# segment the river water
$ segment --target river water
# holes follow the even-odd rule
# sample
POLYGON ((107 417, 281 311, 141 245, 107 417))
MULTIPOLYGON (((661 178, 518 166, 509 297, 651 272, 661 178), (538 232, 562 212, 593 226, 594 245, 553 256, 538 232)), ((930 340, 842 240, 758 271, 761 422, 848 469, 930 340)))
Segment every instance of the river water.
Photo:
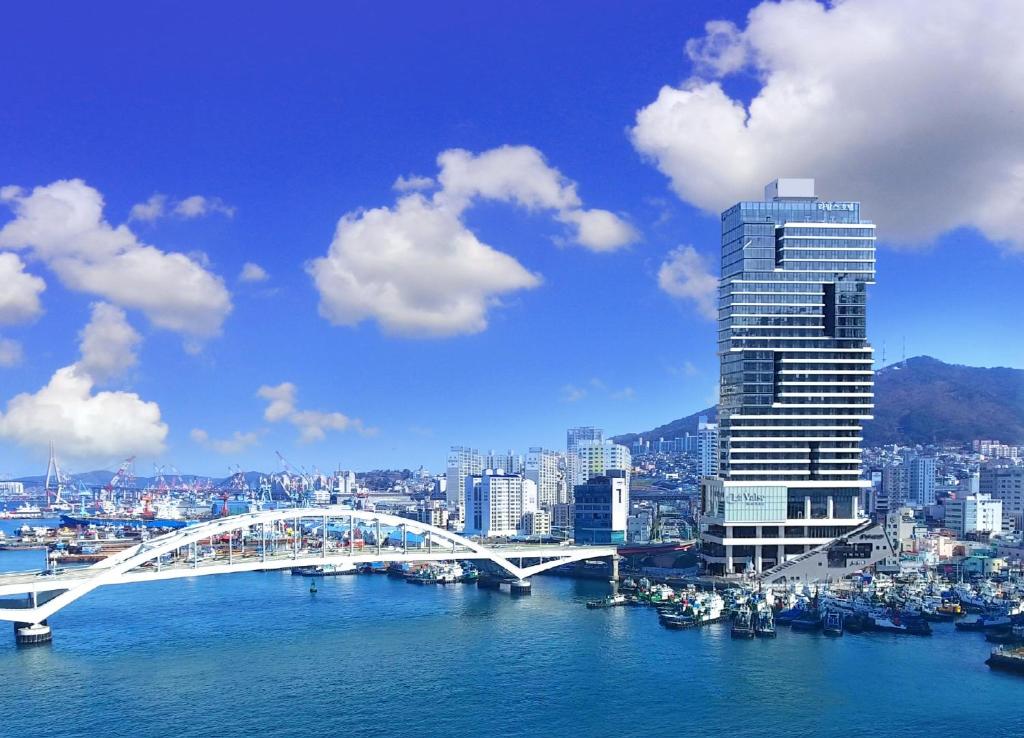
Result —
MULTIPOLYGON (((692 631, 666 631, 651 609, 586 610, 583 603, 608 591, 604 582, 535 577, 532 596, 517 598, 473 585, 415 586, 379 575, 318 578, 316 594, 309 593, 310 579, 272 571, 99 588, 51 618, 55 638, 48 646, 16 647, 12 632, 0 633, 0 736, 340 736, 351 732, 377 736, 635 736, 722 733, 733 736, 905 736, 971 733, 1004 736, 1024 736, 1024 678, 990 671, 983 663, 989 648, 979 634, 955 633, 949 624, 938 624, 931 639, 879 634, 830 637, 781 630, 776 640, 733 641, 724 625, 692 631)), ((0 570, 23 570, 43 565, 42 551, 0 552, 0 570)))

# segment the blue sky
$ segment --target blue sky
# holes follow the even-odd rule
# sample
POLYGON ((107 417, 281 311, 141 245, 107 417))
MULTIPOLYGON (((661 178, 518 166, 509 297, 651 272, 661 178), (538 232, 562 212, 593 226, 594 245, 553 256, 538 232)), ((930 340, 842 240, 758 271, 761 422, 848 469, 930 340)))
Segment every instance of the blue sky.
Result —
MULTIPOLYGON (((90 391, 137 394, 127 411, 156 402, 167 435, 137 449, 125 438, 58 449, 75 471, 105 465, 138 450, 140 474, 157 462, 200 473, 225 474, 229 465, 274 470, 278 449, 295 464, 354 468, 440 466, 451 443, 493 448, 561 447, 569 425, 595 424, 613 433, 645 429, 711 404, 717 383, 714 325, 701 314, 698 301, 659 289, 659 271, 677 246, 691 246, 715 269, 719 210, 741 196, 756 198, 776 163, 762 160, 742 180, 718 182, 700 156, 722 145, 721 166, 737 170, 727 153, 745 145, 743 137, 716 143, 720 125, 708 110, 694 110, 664 139, 663 117, 637 132, 637 112, 655 104, 663 87, 682 88, 697 74, 743 106, 794 67, 757 46, 774 19, 744 20, 755 3, 522 3, 502 8, 476 3, 374 3, 312 4, 300 13, 254 2, 242 16, 232 5, 154 3, 8 10, 0 53, 7 104, 0 111, 0 184, 24 187, 0 213, 0 228, 34 188, 77 177, 104 197, 103 220, 127 226, 138 242, 190 256, 197 269, 222 281, 232 306, 215 331, 160 326, 161 308, 71 279, 39 246, 6 244, 46 286, 34 316, 0 325, 0 338, 20 344, 20 359, 0 368, 0 473, 30 474, 46 468, 41 434, 16 426, 7 401, 20 393, 36 394, 58 370, 80 360, 80 335, 96 302, 117 305, 136 334, 128 359, 90 391), (323 317, 309 264, 327 255, 342 215, 396 205, 397 176, 437 177, 439 153, 461 148, 475 155, 505 146, 531 146, 576 189, 579 208, 609 211, 632 235, 604 250, 583 246, 563 208, 518 206, 507 197, 477 194, 456 221, 481 242, 515 260, 538 284, 482 297, 486 328, 437 334, 370 315, 347 326, 323 317), (129 220, 131 208, 158 193, 166 196, 163 218, 129 220), (276 420, 258 389, 293 384, 276 420), (206 199, 201 218, 173 212, 177 204, 195 194, 206 199), (715 19, 729 19, 705 45, 684 50, 715 19), (237 277, 247 261, 265 269, 266 281, 242 282, 237 277)), ((1024 343, 1016 339, 1024 267, 1019 244, 1005 233, 1006 206, 939 204, 943 219, 912 203, 921 216, 899 218, 900 198, 913 188, 902 178, 877 167, 851 172, 848 190, 833 151, 819 161, 829 197, 865 200, 865 216, 879 222, 879 280, 871 295, 870 337, 893 360, 903 350, 969 364, 1024 366, 1024 343), (897 224, 895 244, 887 236, 887 218, 897 224), (872 213, 869 188, 881 204, 872 213)), ((863 160, 876 153, 895 172, 921 167, 922 181, 934 182, 933 159, 900 139, 866 142, 850 133, 851 156, 863 160)), ((949 191, 991 171, 972 158, 947 174, 949 191)), ((771 176, 818 176, 819 155, 811 152, 771 176)), ((96 418, 68 418, 58 428, 92 436, 113 432, 96 418)), ((821 8, 806 22, 839 25, 821 8)), ((862 2, 864 16, 885 12, 878 3, 862 2)))

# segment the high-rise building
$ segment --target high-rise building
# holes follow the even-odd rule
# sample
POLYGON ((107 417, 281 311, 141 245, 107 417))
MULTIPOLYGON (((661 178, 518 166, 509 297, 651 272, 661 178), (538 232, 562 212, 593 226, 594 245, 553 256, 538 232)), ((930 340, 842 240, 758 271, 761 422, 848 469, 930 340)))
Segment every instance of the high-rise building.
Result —
POLYGON ((976 495, 969 495, 962 499, 948 501, 945 506, 945 524, 960 536, 964 536, 972 534, 985 534, 1000 533, 1003 525, 1003 503, 999 500, 994 500, 984 493, 976 495))
POLYGON ((513 536, 526 531, 527 521, 524 516, 537 510, 537 489, 535 484, 519 475, 504 474, 488 469, 477 475, 468 475, 464 481, 466 495, 465 522, 463 530, 465 535, 478 535, 486 537, 513 536))
POLYGON ((698 474, 700 478, 717 477, 719 470, 719 432, 717 423, 709 423, 707 417, 702 415, 698 422, 697 446, 698 460, 698 474))
POLYGON ((604 442, 604 433, 602 429, 594 427, 575 427, 567 429, 566 458, 568 486, 567 490, 570 498, 574 485, 582 481, 586 481, 585 473, 581 467, 579 456, 579 450, 580 444, 588 442, 604 442))
POLYGON ((719 352, 721 367, 719 418, 720 452, 719 478, 702 482, 702 555, 707 569, 714 573, 761 572, 848 533, 867 521, 859 509, 859 490, 871 484, 860 476, 862 427, 873 411, 873 355, 866 336, 866 294, 875 277, 875 226, 861 218, 859 202, 819 200, 811 179, 779 179, 766 186, 764 200, 739 202, 722 213, 722 255, 719 294, 719 352))
POLYGON ((452 446, 447 456, 446 471, 446 499, 451 515, 455 518, 457 525, 465 520, 465 478, 469 475, 480 474, 484 468, 483 457, 477 449, 461 446, 452 446))
POLYGON ((523 474, 523 457, 511 450, 504 452, 497 452, 491 449, 484 458, 484 468, 496 470, 501 470, 508 474, 523 474))
POLYGON ((549 511, 559 500, 560 486, 562 482, 562 473, 560 469, 561 455, 557 452, 544 449, 540 447, 531 447, 527 454, 525 464, 525 476, 536 484, 538 493, 538 503, 540 507, 549 511))
POLYGON ((908 500, 918 507, 924 507, 935 503, 936 497, 936 458, 931 456, 916 456, 909 460, 907 467, 907 478, 908 500))
POLYGON ((986 464, 981 467, 978 488, 981 494, 989 495, 992 499, 1001 501, 1003 514, 1011 524, 1007 526, 1021 530, 1024 526, 1024 465, 1020 465, 1004 462, 997 464, 986 464))
POLYGON ((576 476, 573 481, 575 485, 586 483, 591 478, 604 475, 611 470, 623 471, 628 482, 632 467, 632 457, 628 448, 620 444, 615 444, 610 441, 582 441, 578 443, 576 453, 576 476))
POLYGON ((574 528, 574 539, 577 544, 625 543, 629 505, 629 486, 625 472, 618 470, 610 470, 607 475, 597 476, 575 487, 574 528))

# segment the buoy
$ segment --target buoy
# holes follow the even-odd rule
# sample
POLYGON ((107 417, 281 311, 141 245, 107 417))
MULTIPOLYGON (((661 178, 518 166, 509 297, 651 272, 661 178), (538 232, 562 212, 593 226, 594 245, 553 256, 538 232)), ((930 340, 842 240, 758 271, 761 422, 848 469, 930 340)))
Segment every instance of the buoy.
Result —
POLYGON ((311 583, 310 589, 310 593, 316 593, 317 589, 315 581, 311 583))

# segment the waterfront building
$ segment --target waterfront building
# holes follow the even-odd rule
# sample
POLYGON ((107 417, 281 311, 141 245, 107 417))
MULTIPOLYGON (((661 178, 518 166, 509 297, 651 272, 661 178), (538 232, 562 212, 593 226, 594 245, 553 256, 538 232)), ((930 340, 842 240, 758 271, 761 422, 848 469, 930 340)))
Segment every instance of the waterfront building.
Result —
POLYGON ((595 544, 624 543, 626 539, 627 520, 629 507, 629 488, 626 473, 620 470, 609 470, 605 475, 592 477, 586 484, 576 485, 574 492, 575 506, 574 514, 573 537, 577 544, 595 544))
POLYGON ((1024 466, 1002 462, 997 464, 987 464, 982 466, 978 485, 979 492, 1001 502, 1004 519, 1004 528, 1009 529, 1024 530, 1024 466))
MULTIPOLYGON (((721 370, 719 417, 720 477, 702 482, 702 555, 707 571, 718 574, 768 570, 855 530, 866 522, 859 505, 859 492, 871 482, 861 478, 862 423, 873 416, 873 353, 866 337, 866 295, 875 277, 875 225, 862 219, 858 202, 822 200, 815 196, 813 179, 779 179, 766 187, 764 200, 739 202, 722 213, 722 269, 719 290, 719 351, 721 370)), ((868 536, 860 536, 865 557, 873 556, 868 536)))
POLYGON ((945 525, 956 532, 959 537, 975 534, 984 534, 1001 533, 1003 525, 1003 508, 1002 501, 992 499, 989 495, 983 494, 969 495, 962 499, 947 501, 945 508, 945 525))
POLYGON ((24 493, 24 485, 22 482, 12 481, 0 481, 0 495, 7 496, 22 496, 24 493))
POLYGON ((541 508, 549 510, 559 502, 560 490, 562 483, 561 454, 539 447, 531 447, 527 453, 525 463, 525 476, 537 485, 538 503, 541 508))
POLYGON ((718 476, 719 470, 719 431, 717 423, 709 423, 706 416, 700 416, 698 423, 697 444, 698 466, 698 474, 700 478, 713 478, 718 476))
POLYGON ((648 509, 640 509, 629 515, 627 519, 627 541, 631 543, 645 544, 650 542, 653 528, 653 512, 648 509))
POLYGON ((538 509, 534 511, 525 513, 523 517, 524 521, 523 528, 524 535, 540 538, 546 538, 551 536, 552 532, 551 515, 546 509, 538 509))
POLYGON ((477 449, 461 446, 452 446, 447 456, 446 467, 446 476, 447 480, 446 497, 449 510, 458 527, 465 519, 465 480, 467 476, 480 474, 484 470, 483 457, 477 449))
POLYGON ((423 500, 418 503, 415 512, 415 519, 420 522, 444 529, 448 528, 449 516, 449 511, 446 505, 441 500, 423 500))
POLYGON ((908 465, 907 481, 909 500, 919 507, 923 508, 934 503, 936 498, 936 459, 932 456, 917 456, 909 460, 908 465))
POLYGON ((466 475, 464 482, 466 497, 465 518, 463 531, 465 535, 476 535, 486 537, 516 536, 525 532, 524 515, 537 511, 537 489, 535 483, 519 475, 505 474, 495 470, 486 469, 480 475, 466 475))
POLYGON ((555 505, 551 511, 551 521, 552 533, 561 538, 571 538, 574 521, 574 505, 570 502, 560 502, 555 505))

